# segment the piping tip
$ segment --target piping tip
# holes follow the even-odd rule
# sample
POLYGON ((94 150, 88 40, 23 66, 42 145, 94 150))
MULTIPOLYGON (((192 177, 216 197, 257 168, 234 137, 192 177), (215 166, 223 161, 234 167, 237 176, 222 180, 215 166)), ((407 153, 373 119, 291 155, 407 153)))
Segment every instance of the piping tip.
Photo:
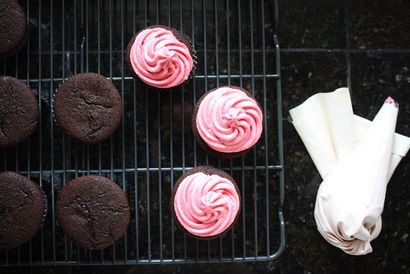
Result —
POLYGON ((389 96, 385 101, 385 103, 393 104, 397 109, 399 107, 399 103, 393 99, 393 98, 389 96))
POLYGON ((390 96, 385 100, 385 104, 386 103, 394 104, 395 102, 395 100, 391 97, 390 96))

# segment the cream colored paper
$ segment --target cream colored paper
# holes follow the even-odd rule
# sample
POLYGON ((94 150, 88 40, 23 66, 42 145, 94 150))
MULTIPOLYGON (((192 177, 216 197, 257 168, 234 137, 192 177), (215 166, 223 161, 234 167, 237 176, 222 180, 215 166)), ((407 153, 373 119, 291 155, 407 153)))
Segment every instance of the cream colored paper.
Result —
POLYGON ((349 254, 356 255, 362 255, 372 251, 370 243, 380 233, 382 212, 386 187, 387 183, 401 159, 405 156, 410 146, 410 138, 394 133, 397 113, 393 104, 384 104, 373 123, 353 114, 348 88, 341 88, 331 93, 319 93, 309 98, 301 105, 290 111, 293 123, 321 175, 324 180, 318 192, 315 210, 315 217, 319 231, 327 241, 349 254))

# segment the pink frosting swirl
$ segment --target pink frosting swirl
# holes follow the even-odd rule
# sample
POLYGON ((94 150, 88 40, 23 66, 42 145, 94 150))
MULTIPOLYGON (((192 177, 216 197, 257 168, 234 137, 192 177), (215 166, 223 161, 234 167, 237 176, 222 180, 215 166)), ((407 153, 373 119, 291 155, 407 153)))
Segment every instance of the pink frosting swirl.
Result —
POLYGON ((188 176, 182 180, 177 189, 174 198, 174 212, 180 224, 191 234, 201 237, 212 237, 220 234, 230 227, 235 220, 240 208, 240 201, 238 193, 233 183, 229 180, 218 175, 207 175, 200 171, 188 176))
POLYGON ((193 60, 190 51, 186 45, 178 40, 170 30, 158 27, 146 29, 140 32, 137 36, 130 49, 130 53, 129 60, 134 71, 139 77, 143 81, 149 85, 159 88, 169 88, 180 85, 189 77, 193 67, 193 60))
POLYGON ((256 101, 250 97, 242 90, 238 88, 230 86, 223 86, 207 94, 200 103, 196 118, 196 124, 197 130, 200 136, 207 145, 214 150, 225 153, 231 153, 240 152, 248 149, 255 145, 261 136, 263 115, 261 110, 256 101))

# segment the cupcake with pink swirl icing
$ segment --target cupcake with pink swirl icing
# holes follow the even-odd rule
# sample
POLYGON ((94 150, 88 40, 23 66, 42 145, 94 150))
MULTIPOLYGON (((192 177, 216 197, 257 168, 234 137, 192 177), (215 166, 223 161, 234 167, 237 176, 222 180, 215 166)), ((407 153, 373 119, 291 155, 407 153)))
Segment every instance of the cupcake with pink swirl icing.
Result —
POLYGON ((148 27, 142 30, 133 37, 129 43, 127 49, 127 58, 131 71, 144 82, 149 85, 158 88, 164 89, 178 86, 185 82, 189 77, 194 67, 194 61, 191 43, 183 34, 172 28, 158 25, 148 27))
POLYGON ((218 158, 234 158, 242 155, 254 147, 260 138, 263 127, 263 113, 258 103, 252 94, 242 88, 234 86, 223 86, 207 92, 201 97, 195 107, 192 118, 192 127, 194 135, 199 145, 211 156, 218 158))
POLYGON ((193 168, 193 169, 183 174, 178 180, 173 190, 171 200, 171 210, 179 228, 196 238, 201 239, 210 239, 222 236, 232 228, 239 215, 241 206, 240 193, 238 187, 233 178, 223 171, 207 166, 193 168))

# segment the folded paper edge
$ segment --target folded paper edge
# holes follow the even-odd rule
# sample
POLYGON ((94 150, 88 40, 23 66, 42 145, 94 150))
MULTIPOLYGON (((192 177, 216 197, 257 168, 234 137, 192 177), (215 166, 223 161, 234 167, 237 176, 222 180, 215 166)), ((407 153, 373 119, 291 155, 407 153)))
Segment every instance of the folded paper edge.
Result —
POLYGON ((305 108, 306 108, 316 100, 316 98, 321 97, 333 96, 333 95, 341 93, 349 92, 348 88, 344 87, 342 87, 337 89, 332 92, 327 92, 317 93, 311 96, 298 106, 289 110, 289 113, 293 121, 294 119, 295 121, 295 117, 302 114, 305 108))
MULTIPOLYGON (((327 97, 333 96, 340 93, 349 93, 348 87, 342 87, 337 89, 332 92, 324 92, 315 94, 311 96, 298 106, 288 111, 292 119, 292 123, 297 123, 298 118, 303 116, 303 114, 306 108, 307 108, 316 100, 320 97, 327 97)), ((410 149, 410 138, 401 134, 395 133, 394 136, 394 141, 392 153, 400 156, 401 157, 405 157, 410 149)), ((366 125, 368 127, 372 121, 354 114, 354 120, 359 123, 366 125)))
MULTIPOLYGON (((410 138, 401 134, 395 133, 394 134, 394 139, 393 143, 392 154, 396 154, 402 157, 406 156, 410 148, 410 138)), ((354 121, 362 124, 368 127, 372 122, 372 121, 357 115, 354 115, 354 121)))

